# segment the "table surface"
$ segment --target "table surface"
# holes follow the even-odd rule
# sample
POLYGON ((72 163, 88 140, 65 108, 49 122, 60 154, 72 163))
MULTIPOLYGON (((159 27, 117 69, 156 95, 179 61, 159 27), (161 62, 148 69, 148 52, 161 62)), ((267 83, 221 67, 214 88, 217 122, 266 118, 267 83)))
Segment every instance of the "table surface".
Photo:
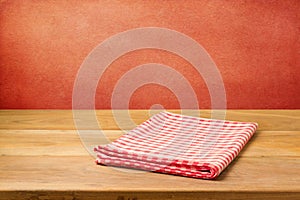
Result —
MULTIPOLYGON (((84 149, 78 134, 78 129, 85 131, 95 131, 100 128, 88 122, 80 126, 75 127, 72 110, 0 110, 0 199, 14 199, 18 198, 39 199, 102 199, 126 200, 155 199, 222 199, 226 198, 233 199, 300 199, 300 114, 300 110, 226 110, 226 119, 238 121, 249 121, 258 122, 259 126, 255 134, 239 155, 216 180, 205 180, 134 170, 130 170, 96 165, 93 157, 84 149)), ((111 110, 96 110, 95 114, 103 132, 112 141, 124 133, 120 128, 129 130, 149 118, 152 114, 147 110, 116 110, 117 118, 116 120, 111 110), (128 123, 128 113, 134 123, 128 123)), ((211 117, 212 110, 200 110, 200 117, 211 117)), ((76 116, 88 116, 90 111, 82 110, 77 112, 76 116)), ((180 110, 169 110, 173 112, 180 113, 180 110)))

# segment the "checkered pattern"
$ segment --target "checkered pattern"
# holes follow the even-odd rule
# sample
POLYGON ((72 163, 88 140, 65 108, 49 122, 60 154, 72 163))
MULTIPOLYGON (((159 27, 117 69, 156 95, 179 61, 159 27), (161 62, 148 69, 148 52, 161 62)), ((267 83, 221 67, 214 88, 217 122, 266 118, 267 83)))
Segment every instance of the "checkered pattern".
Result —
POLYGON ((162 112, 153 116, 148 120, 122 136, 118 139, 110 144, 99 146, 94 149, 97 154, 96 162, 100 164, 130 168, 134 168, 144 170, 196 178, 213 179, 217 177, 230 163, 238 154, 254 133, 257 127, 257 123, 239 122, 209 119, 185 116, 168 112, 162 112))

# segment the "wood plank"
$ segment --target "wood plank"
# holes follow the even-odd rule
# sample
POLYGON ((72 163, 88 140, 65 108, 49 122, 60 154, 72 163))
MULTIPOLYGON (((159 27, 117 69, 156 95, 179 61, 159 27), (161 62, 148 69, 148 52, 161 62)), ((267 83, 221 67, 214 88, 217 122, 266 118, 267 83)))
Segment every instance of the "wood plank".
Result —
POLYGON ((299 157, 272 157, 260 158, 242 157, 237 159, 215 180, 210 181, 206 180, 181 177, 156 173, 101 166, 95 164, 92 157, 88 156, 0 156, 0 191, 70 191, 125 192, 229 192, 292 192, 300 192, 300 173, 299 175, 300 162, 299 157))
MULTIPOLYGON (((38 155, 45 156, 49 155, 60 156, 76 155, 81 156, 88 155, 88 153, 82 145, 79 136, 75 130, 0 130, 0 155, 8 155, 29 156, 38 155)), ((257 131, 246 147, 239 155, 243 157, 258 157, 277 156, 275 157, 284 156, 300 156, 300 131, 257 131)), ((103 132, 111 142, 121 136, 124 132, 117 130, 107 130, 103 132)), ((96 137, 98 136, 98 131, 96 137)))
MULTIPOLYGON (((299 145, 300 139, 300 110, 227 110, 226 119, 241 121, 255 121, 259 123, 259 129, 241 153, 217 179, 212 181, 133 170, 95 165, 93 157, 89 155, 82 145, 74 125, 72 111, 68 110, 1 110, 0 118, 0 199, 109 199, 119 200, 156 199, 225 199, 300 199, 300 158, 300 149, 299 145)), ((136 125, 129 122, 126 116, 127 110, 122 110, 117 114, 119 127, 116 123, 110 110, 100 110, 95 112, 104 132, 111 141, 123 135, 120 127, 126 130, 132 128, 136 125)), ((151 116, 148 110, 131 110, 130 117, 137 125, 151 116)), ((100 128, 90 124, 88 117, 80 128, 89 135, 88 139, 93 140, 99 136, 95 134, 100 128)), ((201 117, 210 117, 211 110, 201 110, 201 117)), ((84 116, 88 116, 89 111, 79 111, 84 116)), ((181 112, 177 110, 172 112, 181 112)))
MULTIPOLYGON (((76 129, 73 118, 72 110, 0 110, 0 129, 59 129, 61 130, 76 129)), ((274 130, 279 131, 283 130, 296 131, 300 131, 300 110, 226 110, 226 119, 240 121, 251 121, 258 122, 259 126, 258 130, 265 130, 269 131, 274 130)), ((111 110, 97 110, 96 113, 97 119, 101 126, 101 130, 115 130, 122 129, 126 130, 131 129, 137 125, 148 119, 151 114, 148 110, 130 110, 128 115, 128 110, 115 110, 117 119, 115 120, 111 110), (130 123, 131 119, 134 123, 130 123)), ((97 124, 93 123, 94 118, 89 117, 89 113, 94 111, 82 110, 78 112, 82 121, 81 126, 76 128, 83 129, 91 129, 95 130, 99 128, 97 124)), ((200 110, 200 117, 211 117, 212 110, 200 110)), ((195 113, 195 111, 184 110, 184 114, 195 113)), ((168 111, 179 113, 181 110, 170 110, 168 111)))
POLYGON ((207 200, 225 200, 223 199, 238 200, 245 199, 252 200, 256 200, 260 199, 267 200, 298 200, 300 196, 300 192, 291 192, 287 193, 283 192, 234 192, 230 191, 224 192, 178 192, 150 192, 146 191, 140 192, 124 192, 120 191, 116 192, 104 191, 106 192, 88 191, 36 191, 9 191, 1 192, 0 200, 21 199, 38 199, 49 200, 47 199, 58 200, 64 199, 68 200, 71 199, 102 200, 151 200, 155 199, 164 200, 198 200, 202 199, 207 200))

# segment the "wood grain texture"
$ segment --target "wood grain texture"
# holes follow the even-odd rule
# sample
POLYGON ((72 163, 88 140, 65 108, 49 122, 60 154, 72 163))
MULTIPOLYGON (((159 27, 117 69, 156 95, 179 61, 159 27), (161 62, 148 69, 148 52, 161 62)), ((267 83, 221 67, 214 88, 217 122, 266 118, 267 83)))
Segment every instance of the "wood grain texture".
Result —
MULTIPOLYGON (((25 156, 33 156, 37 155, 46 156, 70 156, 74 155, 85 156, 89 154, 82 145, 77 131, 73 130, 0 130, 0 151, 1 155, 10 156, 16 155, 25 156)), ((239 156, 242 157, 267 157, 274 156, 274 152, 276 152, 276 157, 287 157, 300 155, 300 131, 257 131, 249 142, 239 156)), ((106 130, 102 133, 111 141, 116 139, 126 132, 118 130, 106 130)))
MULTIPOLYGON (((75 129, 75 128, 72 110, 0 110, 0 129, 18 129, 22 130, 27 129, 53 129, 64 130, 75 129)), ((237 121, 250 121, 257 122, 259 125, 258 130, 277 131, 300 131, 300 110, 227 110, 225 119, 237 121)), ((119 125, 126 130, 132 129, 137 125, 148 119, 151 115, 148 110, 115 110, 116 115, 118 116, 116 121, 111 110, 97 110, 95 111, 97 119, 103 130, 118 130, 120 129, 119 125), (128 123, 128 115, 135 124, 128 123)), ((88 114, 92 111, 83 110, 77 111, 82 118, 87 122, 78 128, 83 129, 99 129, 99 127, 94 125, 95 124, 90 125, 91 120, 88 114)), ((200 110, 200 117, 211 118, 212 110, 200 110)), ((192 110, 184 110, 185 114, 196 113, 192 110)), ((171 112, 180 113, 180 110, 167 110, 171 112)))
POLYGON ((70 190, 97 191, 165 191, 163 192, 173 191, 189 192, 196 191, 201 192, 216 191, 229 191, 233 192, 237 191, 266 192, 278 191, 285 192, 299 192, 300 188, 299 182, 300 180, 299 174, 300 160, 295 157, 284 158, 280 157, 266 157, 264 158, 252 157, 237 158, 216 180, 212 181, 160 174, 156 173, 95 165, 93 157, 89 156, 3 156, 0 158, 1 166, 0 176, 2 180, 0 184, 0 188, 5 191, 10 190, 26 190, 30 191, 35 190, 51 190, 66 191, 70 190))
MULTIPOLYGON (((165 199, 170 200, 185 199, 189 200, 204 199, 300 199, 300 150, 299 111, 285 110, 232 110, 228 111, 226 118, 242 121, 256 121, 260 123, 260 128, 239 155, 217 179, 212 181, 174 176, 136 170, 109 167, 96 165, 92 156, 88 154, 82 145, 73 123, 72 112, 67 110, 2 110, 0 116, 0 199, 97 199, 118 200, 165 199)), ((115 140, 125 132, 118 129, 112 120, 111 111, 104 111, 97 111, 97 115, 104 123, 106 128, 103 132, 109 140, 115 140)), ((130 113, 135 122, 139 123, 149 117, 149 113, 144 110, 135 110, 130 113)), ((209 116, 210 111, 203 111, 200 115, 209 116)), ((86 132, 95 132, 95 129, 87 129, 86 132)))
POLYGON ((89 200, 94 199, 99 199, 126 200, 151 200, 155 199, 164 200, 172 200, 176 199, 187 200, 197 200, 201 199, 210 200, 222 200, 226 199, 235 200, 247 199, 252 200, 256 200, 260 199, 267 200, 285 200, 295 199, 299 198, 300 192, 292 192, 288 193, 280 192, 219 192, 167 192, 150 192, 146 191, 140 192, 108 192, 86 191, 22 191, 14 192, 6 191, 1 193, 4 195, 0 198, 1 200, 14 199, 49 199, 50 196, 54 200, 59 200, 64 199, 68 200, 79 199, 85 199, 89 200))

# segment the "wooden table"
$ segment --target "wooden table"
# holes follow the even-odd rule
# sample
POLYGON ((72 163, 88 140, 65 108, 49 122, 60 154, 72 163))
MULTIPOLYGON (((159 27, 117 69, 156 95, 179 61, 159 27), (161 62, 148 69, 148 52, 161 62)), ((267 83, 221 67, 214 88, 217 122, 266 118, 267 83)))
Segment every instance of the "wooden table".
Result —
MULTIPOLYGON (((17 198, 38 199, 110 199, 117 200, 186 199, 190 200, 197 199, 300 199, 300 110, 227 110, 226 119, 241 121, 254 121, 259 123, 258 131, 241 153, 217 179, 212 181, 146 172, 135 173, 131 170, 127 171, 119 170, 114 168, 96 165, 93 157, 89 155, 82 145, 74 125, 72 110, 1 110, 0 115, 0 199, 13 199, 17 198)), ((122 134, 115 122, 110 110, 98 110, 96 114, 106 135, 112 140, 117 138, 122 134)), ((149 117, 149 112, 145 110, 131 110, 130 115, 134 122, 138 124, 145 120, 149 117)), ((210 117, 210 110, 201 110, 201 117, 210 117)), ((134 128, 129 124, 124 126, 129 129, 134 128)), ((88 127, 84 129, 93 131, 94 127, 88 127)), ((121 114, 126 111, 121 111, 119 118, 125 117, 121 114)), ((83 116, 87 111, 82 111, 83 116)))

